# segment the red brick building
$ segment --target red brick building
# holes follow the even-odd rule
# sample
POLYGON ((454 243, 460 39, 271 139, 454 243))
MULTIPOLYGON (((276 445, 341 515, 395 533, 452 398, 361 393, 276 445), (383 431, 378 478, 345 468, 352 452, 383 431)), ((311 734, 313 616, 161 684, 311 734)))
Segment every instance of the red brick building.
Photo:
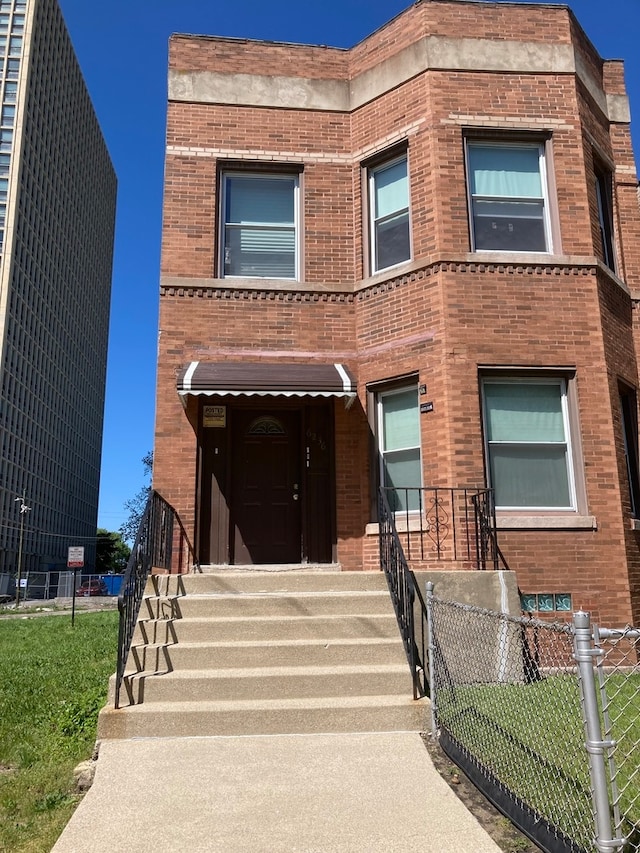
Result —
MULTIPOLYGON (((163 237, 154 487, 178 510, 200 564, 338 562, 346 571, 378 567, 376 498, 379 485, 399 487, 393 496, 400 529, 426 528, 433 488, 494 489, 498 543, 530 609, 549 613, 582 606, 607 621, 640 623, 640 484, 638 470, 636 341, 640 292, 640 218, 622 63, 601 60, 568 7, 458 0, 421 0, 350 50, 180 34, 171 38, 163 237)), ((449 552, 437 554, 439 567, 469 569, 474 561, 449 552)), ((445 511, 449 546, 456 522, 451 499, 445 511)))

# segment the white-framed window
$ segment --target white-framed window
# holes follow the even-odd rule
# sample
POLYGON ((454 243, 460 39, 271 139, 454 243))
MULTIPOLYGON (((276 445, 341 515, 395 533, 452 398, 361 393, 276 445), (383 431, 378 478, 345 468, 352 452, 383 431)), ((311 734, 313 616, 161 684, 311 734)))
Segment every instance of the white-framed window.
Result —
POLYGON ((406 154, 368 169, 368 195, 370 246, 370 265, 372 273, 397 265, 410 259, 409 192, 407 158, 406 154))
POLYGON ((602 258, 604 262, 615 273, 615 260, 613 222, 613 181, 611 173, 597 164, 594 164, 595 184, 598 220, 601 244, 602 258))
POLYGON ((244 277, 298 279, 299 273, 299 175, 240 172, 225 172, 222 177, 222 202, 221 273, 222 277, 244 277))
POLYGON ((491 376, 482 379, 482 397, 489 485, 494 489, 496 508, 512 510, 576 510, 576 494, 572 455, 566 378, 522 377, 504 378, 491 376))
POLYGON ((395 512, 420 509, 420 495, 418 490, 422 485, 422 471, 418 389, 416 385, 399 387, 379 392, 376 399, 377 411, 377 431, 380 471, 380 485, 394 492, 387 492, 390 508, 395 512))
POLYGON ((466 147, 471 239, 472 249, 476 251, 537 252, 542 253, 552 252, 552 247, 544 143, 510 142, 467 139, 466 147))

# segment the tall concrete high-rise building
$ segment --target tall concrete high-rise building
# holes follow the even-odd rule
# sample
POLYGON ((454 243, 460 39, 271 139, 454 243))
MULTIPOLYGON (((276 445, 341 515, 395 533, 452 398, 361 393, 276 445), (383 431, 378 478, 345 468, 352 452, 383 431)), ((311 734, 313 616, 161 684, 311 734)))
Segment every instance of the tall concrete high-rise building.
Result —
POLYGON ((25 514, 21 569, 25 572, 65 566, 68 545, 88 544, 87 559, 91 561, 91 536, 95 536, 100 469, 115 214, 116 176, 57 0, 0 0, 0 438, 2 453, 0 477, 0 573, 16 571, 20 541, 20 495, 31 510, 25 514))

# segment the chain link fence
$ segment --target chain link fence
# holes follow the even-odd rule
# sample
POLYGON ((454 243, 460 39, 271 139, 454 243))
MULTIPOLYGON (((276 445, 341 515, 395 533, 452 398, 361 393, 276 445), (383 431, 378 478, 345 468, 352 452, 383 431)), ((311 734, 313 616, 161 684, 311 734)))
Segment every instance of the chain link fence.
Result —
POLYGON ((635 853, 640 852, 640 758, 638 754, 640 742, 640 630, 629 628, 618 630, 595 627, 593 632, 595 645, 599 653, 596 658, 598 685, 602 711, 603 735, 605 743, 611 743, 608 756, 611 781, 611 807, 614 833, 617 838, 626 838, 626 845, 621 849, 635 853))
MULTIPOLYGON (((20 579, 20 601, 23 605, 27 601, 50 601, 61 598, 71 598, 75 593, 77 597, 118 596, 122 583, 123 575, 87 574, 71 571, 48 571, 44 572, 31 572, 20 579)), ((16 597, 16 577, 4 573, 0 578, 0 604, 14 601, 16 597)))
POLYGON ((519 618, 437 598, 428 584, 429 661, 433 727, 445 751, 497 807, 547 853, 586 853, 590 850, 640 852, 640 759, 640 668, 637 661, 638 632, 630 629, 618 632, 592 631, 587 614, 576 614, 573 624, 553 624, 529 618, 519 618))

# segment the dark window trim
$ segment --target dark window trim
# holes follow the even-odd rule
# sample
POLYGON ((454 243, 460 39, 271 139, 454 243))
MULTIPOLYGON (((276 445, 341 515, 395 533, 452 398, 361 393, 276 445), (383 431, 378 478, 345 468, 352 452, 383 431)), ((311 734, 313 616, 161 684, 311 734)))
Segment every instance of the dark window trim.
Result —
POLYGON ((280 161, 248 160, 217 160, 217 174, 220 176, 224 173, 229 172, 265 173, 300 174, 304 171, 304 165, 298 162, 291 163, 280 161))
MULTIPOLYGON (((216 164, 215 190, 216 194, 216 219, 214 255, 213 260, 214 278, 226 278, 224 271, 224 253, 223 248, 225 224, 224 197, 224 176, 231 173, 290 175, 298 179, 298 206, 297 261, 298 271, 296 280, 300 281, 304 280, 304 165, 298 162, 294 163, 279 161, 220 159, 216 164)), ((282 279, 290 282, 295 279, 282 279)))
POLYGON ((620 383, 619 390, 622 434, 626 464, 631 514, 633 518, 640 518, 640 471, 639 452, 637 394, 635 389, 620 383))
POLYGON ((602 254, 602 259, 606 266, 616 273, 616 247, 614 223, 614 170, 594 151, 593 156, 593 168, 596 198, 598 227, 600 238, 600 247, 602 254))
POLYGON ((399 157, 408 154, 409 146, 408 140, 404 139, 378 152, 363 159, 360 164, 362 169, 367 171, 399 157))

